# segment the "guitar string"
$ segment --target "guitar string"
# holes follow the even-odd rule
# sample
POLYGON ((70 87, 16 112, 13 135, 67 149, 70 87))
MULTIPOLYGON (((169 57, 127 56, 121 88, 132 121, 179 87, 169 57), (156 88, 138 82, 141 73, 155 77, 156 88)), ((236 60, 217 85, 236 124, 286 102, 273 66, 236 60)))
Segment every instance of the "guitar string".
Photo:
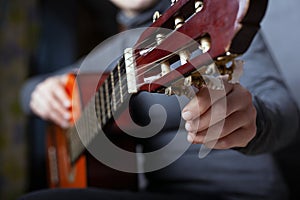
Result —
MULTIPOLYGON (((122 76, 121 80, 114 80, 114 82, 118 84, 115 85, 119 85, 118 82, 121 81, 122 88, 118 87, 113 88, 111 84, 109 84, 108 92, 109 91, 110 93, 109 95, 112 95, 111 94, 110 90, 111 91, 114 90, 116 94, 120 96, 121 95, 117 92, 120 92, 120 90, 124 91, 126 95, 128 94, 126 89, 127 85, 126 82, 124 85, 124 81, 127 81, 127 77, 122 74, 122 76)), ((162 58, 162 60, 166 60, 164 59, 171 57, 176 54, 177 54, 177 52, 182 51, 182 49, 185 49, 186 47, 182 47, 182 48, 173 53, 162 58)), ((117 98, 117 96, 114 97, 117 99, 118 99, 114 104, 120 105, 121 100, 117 98)), ((155 66, 151 68, 146 72, 150 71, 155 68, 161 63, 154 65, 155 66)), ((124 62, 122 62, 121 66, 124 71, 124 62)), ((109 103, 112 104, 112 101, 108 102, 102 102, 105 104, 109 103)), ((116 73, 116 72, 113 71, 113 77, 115 77, 116 73)), ((187 44, 189 45, 185 45, 188 47, 192 45, 191 44, 187 44)), ((106 79, 109 80, 111 78, 110 76, 106 79)), ((100 86, 102 87, 105 85, 103 84, 100 86)), ((97 92, 100 92, 100 90, 99 88, 97 92)), ((144 75, 142 74, 138 76, 137 77, 144 75)), ((108 106, 104 106, 105 108, 108 106)), ((111 96, 110 96, 110 100, 111 98, 111 96)), ((102 89, 104 89, 103 87, 102 89)), ((124 95, 123 93, 122 95, 124 95)), ((111 108, 111 105, 110 106, 111 108)))
MULTIPOLYGON (((161 65, 161 63, 158 63, 153 65, 154 62, 153 63, 149 63, 140 68, 136 69, 136 73, 145 69, 147 69, 147 70, 140 74, 135 77, 138 78, 149 72, 154 69, 161 65), (149 66, 153 66, 149 68, 148 69, 149 66)), ((172 53, 163 57, 158 60, 155 61, 156 62, 166 60, 171 57, 177 54, 181 51, 187 47, 188 47, 192 44, 188 43, 183 47, 172 53)), ((152 50, 151 49, 155 48, 158 42, 156 41, 149 44, 147 44, 149 45, 143 48, 145 49, 149 49, 151 53, 152 50)), ((130 57, 126 59, 130 59, 134 57, 137 57, 135 62, 137 62, 144 58, 139 56, 141 55, 139 53, 135 53, 130 57)), ((151 39, 152 38, 147 38, 147 39, 136 44, 135 46, 141 46, 151 39)), ((166 38, 167 38, 177 30, 172 30, 167 34, 163 37, 166 38)), ((124 76, 118 81, 122 81, 120 82, 123 83, 126 78, 128 77, 124 76)), ((127 86, 127 84, 122 84, 122 92, 127 86)), ((108 91, 114 90, 113 89, 110 82, 108 91)), ((113 72, 113 76, 114 78, 116 74, 114 74, 119 72, 113 72)), ((130 66, 134 65, 134 63, 133 63, 128 66, 130 66)), ((124 67, 124 63, 123 62, 122 67, 124 67)), ((119 82, 115 80, 114 80, 114 82, 119 82)), ((117 101, 117 105, 119 102, 120 101, 117 101)), ((99 90, 96 92, 100 92, 99 90)), ((99 86, 102 87, 103 85, 99 86)), ((116 68, 115 66, 114 70, 116 68)))
MULTIPOLYGON (((161 63, 155 64, 155 65, 152 64, 154 63, 150 63, 136 70, 137 73, 147 68, 152 65, 152 67, 146 70, 146 72, 144 72, 136 77, 137 78, 154 69, 161 65, 161 63)), ((168 55, 158 60, 165 60, 173 56, 177 53, 183 49, 179 50, 168 55)), ((144 49, 148 49, 155 48, 155 45, 157 45, 157 42, 152 42, 152 43, 145 47, 144 49)), ((122 94, 124 98, 127 98, 128 96, 129 95, 127 90, 124 90, 125 94, 122 94)), ((145 43, 146 43, 147 40, 151 40, 149 38, 148 39, 143 41, 139 44, 135 45, 138 46, 140 46, 145 43)), ((120 79, 122 80, 118 80, 122 83, 127 80, 125 79, 128 77, 124 76, 122 77, 125 77, 120 79)), ((129 58, 129 59, 133 57, 140 56, 140 54, 136 53, 129 58)), ((126 88, 127 86, 127 84, 120 84, 123 85, 122 90, 126 88)), ((138 60, 143 58, 141 57, 137 57, 136 61, 140 61, 138 60)), ((78 139, 80 138, 75 138, 75 141, 72 141, 78 143, 78 139)), ((168 35, 170 35, 175 31, 171 31, 166 37, 168 37, 168 35)), ((119 100, 115 103, 118 104, 119 104, 121 100, 119 100)), ((108 91, 112 90, 112 87, 109 87, 108 91)), ((117 91, 118 87, 113 89, 115 90, 115 92, 117 91)), ((115 75, 113 72, 113 77, 115 77, 115 75)), ((100 90, 96 91, 99 92, 100 92, 100 90)), ((78 135, 76 134, 71 134, 74 135, 78 135)), ((102 87, 103 85, 99 86, 102 87)), ((106 107, 107 106, 103 107, 106 108, 106 107)), ((99 100, 101 101, 100 98, 99 100)), ((132 63, 131 65, 133 65, 132 63)), ((123 65, 122 67, 124 67, 123 65)), ((110 83, 109 85, 111 85, 110 83)), ((80 149, 79 151, 81 151, 80 149)))
MULTIPOLYGON (((137 73, 142 70, 147 69, 147 70, 140 74, 135 77, 138 78, 149 72, 154 69, 161 65, 161 63, 157 63, 153 65, 153 63, 151 63, 144 65, 144 66, 137 69, 136 70, 137 73), (148 68, 148 67, 152 65, 152 67, 148 68)), ((167 59, 176 55, 181 51, 194 44, 189 43, 182 47, 176 51, 163 57, 158 60, 155 61, 155 62, 167 60, 167 59)), ((120 81, 122 86, 120 89, 125 92, 125 94, 121 94, 126 98, 128 96, 127 89, 126 91, 127 84, 123 84, 127 77, 122 74, 121 80, 114 80, 114 82, 118 83, 118 81, 120 81)), ((155 48, 154 44, 155 45, 157 45, 157 42, 153 42, 144 49, 148 49, 155 48)), ((140 44, 146 43, 147 40, 151 40, 148 38, 146 40, 141 42, 142 43, 135 45, 137 46, 142 45, 140 44)), ((109 91, 113 90, 113 89, 110 82, 108 89, 108 91, 109 91)), ((117 92, 119 87, 115 87, 114 89, 115 92, 119 95, 117 92)), ((128 58, 129 59, 137 55, 141 56, 137 53, 134 54, 134 55, 128 58)), ((113 70, 113 77, 115 77, 116 73, 119 73, 113 70)), ((166 38, 174 32, 175 31, 171 31, 166 37, 166 38)), ((138 57, 135 61, 139 61, 139 59, 143 59, 142 57, 138 57)), ((118 100, 115 104, 120 104, 120 101, 122 100, 118 100)), ((124 67, 124 61, 121 66, 123 69, 124 67)), ((99 88, 97 92, 101 92, 99 88)), ((99 87, 103 87, 104 86, 103 84, 99 87)), ((102 102, 103 104, 108 103, 106 102, 102 102)), ((129 65, 134 65, 134 63, 133 63, 129 65)), ((104 106, 104 108, 107 108, 107 106, 104 106)), ((109 76, 110 77, 105 80, 107 80, 111 77, 109 76)), ((113 68, 116 69, 117 67, 113 68)), ((109 95, 111 95, 111 93, 109 94, 109 95)), ((110 102, 111 105, 111 101, 110 100, 110 102)), ((110 97, 111 100, 111 96, 110 97)))
MULTIPOLYGON (((187 44, 187 45, 176 51, 163 57, 158 60, 156 60, 154 66, 153 63, 155 62, 146 64, 145 65, 137 69, 136 68, 136 72, 143 71, 141 70, 147 69, 147 70, 141 74, 137 75, 136 78, 138 78, 142 76, 146 73, 147 73, 156 68, 160 66, 163 61, 168 59, 176 55, 178 55, 178 51, 179 52, 193 45, 194 44, 187 44), (151 68, 148 69, 147 68, 152 65, 153 65, 151 68), (160 63, 156 63, 156 62, 160 61, 162 62, 160 63)), ((117 74, 114 74, 119 72, 116 72, 112 71, 114 76, 115 75, 117 74)), ((133 63, 128 66, 130 66, 134 65, 134 63, 133 63)), ((122 67, 124 67, 124 63, 122 63, 122 67)), ((116 68, 115 66, 114 70, 116 68)), ((126 76, 125 77, 126 79, 126 76)))

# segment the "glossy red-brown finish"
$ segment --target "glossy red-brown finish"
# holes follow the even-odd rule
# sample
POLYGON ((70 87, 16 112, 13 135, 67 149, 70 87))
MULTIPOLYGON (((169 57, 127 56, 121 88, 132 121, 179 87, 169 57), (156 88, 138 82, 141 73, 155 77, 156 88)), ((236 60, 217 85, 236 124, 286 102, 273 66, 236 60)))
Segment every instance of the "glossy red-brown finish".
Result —
POLYGON ((47 162, 48 178, 49 188, 84 188, 87 186, 86 159, 84 155, 80 156, 80 157, 75 164, 71 164, 70 159, 69 153, 67 147, 68 140, 65 133, 65 130, 57 126, 53 125, 48 128, 47 140, 46 145, 47 143, 47 162), (54 152, 56 159, 54 160, 50 157, 53 157, 54 152), (52 177, 57 177, 57 179, 55 178, 52 177))
MULTIPOLYGON (((146 84, 141 87, 140 90, 145 90, 151 92, 155 91, 162 86, 167 86, 172 82, 189 73, 195 71, 195 67, 205 64, 209 60, 223 54, 227 51, 231 41, 238 30, 236 24, 237 16, 239 8, 239 4, 238 0, 222 1, 222 3, 218 0, 204 0, 203 2, 204 6, 201 12, 197 13, 188 21, 183 24, 177 31, 187 36, 187 38, 175 32, 168 37, 159 45, 153 50, 145 56, 137 58, 137 66, 142 66, 148 63, 152 63, 158 60, 162 57, 166 56, 172 52, 175 52, 182 47, 206 34, 209 34, 211 41, 211 47, 207 54, 200 55, 190 62, 176 69, 176 71, 172 71, 162 78, 154 82, 150 85, 146 84)), ((184 0, 183 3, 187 3, 184 0)))
MULTIPOLYGON (((182 47, 195 40, 199 40, 200 37, 208 34, 211 39, 211 47, 208 52, 197 57, 187 63, 150 84, 141 82, 140 90, 143 91, 155 92, 163 86, 168 86, 178 79, 188 75, 198 67, 219 56, 223 55, 228 51, 239 54, 244 53, 249 46, 255 34, 259 28, 259 24, 266 8, 267 0, 227 0, 223 1, 217 0, 203 0, 203 9, 188 20, 178 29, 167 37, 163 42, 150 52, 145 55, 136 57, 137 68, 144 68, 138 71, 141 78, 147 70, 144 66, 150 63, 155 63, 163 57, 169 56, 172 52, 176 52, 182 47), (183 35, 177 33, 180 31, 183 35)), ((135 47, 137 49, 144 49, 141 44, 145 45, 142 41, 148 37, 152 37, 151 34, 156 34, 154 27, 159 27, 172 28, 171 21, 174 24, 175 15, 186 16, 188 12, 191 15, 194 11, 194 1, 180 0, 150 27, 152 28, 144 32, 135 47)))

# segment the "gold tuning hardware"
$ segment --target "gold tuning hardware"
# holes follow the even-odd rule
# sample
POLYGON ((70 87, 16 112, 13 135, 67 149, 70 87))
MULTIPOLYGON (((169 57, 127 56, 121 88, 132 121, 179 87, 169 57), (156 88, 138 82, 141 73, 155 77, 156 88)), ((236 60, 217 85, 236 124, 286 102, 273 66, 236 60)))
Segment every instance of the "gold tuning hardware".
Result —
POLYGON ((185 20, 184 19, 182 16, 177 16, 175 19, 175 30, 181 27, 183 24, 185 20))
POLYGON ((205 36, 200 39, 200 44, 199 49, 202 50, 203 54, 204 53, 208 52, 211 47, 211 40, 209 36, 205 36))
POLYGON ((153 22, 155 22, 160 16, 161 18, 161 13, 160 15, 159 11, 156 11, 153 15, 153 22))
POLYGON ((173 6, 177 1, 178 0, 171 0, 171 6, 173 6))
POLYGON ((195 11, 196 13, 200 12, 203 8, 203 1, 199 0, 196 0, 195 3, 195 11))
POLYGON ((156 41, 159 46, 161 43, 165 38, 166 37, 162 34, 160 33, 156 35, 156 41))
POLYGON ((174 93, 172 91, 172 87, 167 87, 165 90, 165 95, 172 96, 170 95, 174 95, 174 93))
POLYGON ((203 67, 194 72, 189 76, 181 79, 172 84, 171 86, 165 89, 165 94, 168 95, 179 95, 177 96, 184 95, 188 97, 188 98, 192 98, 195 94, 194 88, 200 88, 205 86, 214 90, 220 90, 224 89, 223 81, 222 75, 226 76, 229 83, 233 84, 238 83, 243 72, 244 61, 240 60, 235 60, 234 55, 230 54, 230 58, 228 53, 227 56, 219 57, 219 60, 207 66, 203 66, 203 67), (225 62, 231 62, 231 66, 227 66, 225 62))
MULTIPOLYGON (((163 76, 170 72, 171 71, 170 67, 170 63, 167 61, 163 61, 161 64, 161 76, 163 76)), ((161 43, 165 38, 166 37, 162 34, 160 33, 156 35, 156 41, 158 45, 161 44, 161 43)))

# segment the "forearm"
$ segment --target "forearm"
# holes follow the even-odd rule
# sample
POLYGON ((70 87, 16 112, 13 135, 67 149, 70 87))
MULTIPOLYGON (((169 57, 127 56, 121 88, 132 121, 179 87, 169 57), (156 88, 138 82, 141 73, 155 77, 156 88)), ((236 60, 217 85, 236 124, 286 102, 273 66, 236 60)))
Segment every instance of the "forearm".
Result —
POLYGON ((253 97, 253 102, 257 110, 257 133, 254 139, 244 148, 238 148, 239 151, 248 154, 255 154, 275 151, 289 144, 295 137, 299 129, 299 112, 297 106, 283 80, 280 73, 265 44, 261 35, 258 35, 252 46, 244 57, 246 62, 244 79, 242 79, 242 83, 249 89, 253 97))
POLYGON ((267 152, 273 152, 278 150, 286 146, 293 141, 297 134, 299 130, 299 112, 296 105, 287 91, 285 87, 281 86, 274 88, 270 88, 260 94, 253 94, 253 100, 254 104, 257 110, 257 133, 254 139, 245 148, 241 148, 238 150, 246 154, 257 154, 267 152))

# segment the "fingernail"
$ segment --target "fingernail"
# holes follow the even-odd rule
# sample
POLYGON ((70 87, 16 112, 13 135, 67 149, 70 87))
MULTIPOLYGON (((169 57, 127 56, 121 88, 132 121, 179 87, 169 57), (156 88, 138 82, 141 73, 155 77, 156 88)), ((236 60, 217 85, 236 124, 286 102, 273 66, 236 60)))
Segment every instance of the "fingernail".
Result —
POLYGON ((187 141, 191 143, 193 143, 193 138, 189 133, 187 136, 187 141))
POLYGON ((184 112, 182 114, 182 118, 186 120, 191 120, 192 118, 192 113, 189 111, 184 112))
POLYGON ((71 118, 71 114, 69 113, 65 113, 64 116, 65 119, 69 120, 71 118))
POLYGON ((71 102, 69 101, 64 101, 64 106, 68 108, 71 106, 71 102))
POLYGON ((69 127, 69 123, 67 122, 62 122, 61 126, 63 127, 61 128, 68 128, 69 127))
POLYGON ((191 124, 187 122, 185 125, 185 129, 188 131, 192 131, 192 129, 191 124))

